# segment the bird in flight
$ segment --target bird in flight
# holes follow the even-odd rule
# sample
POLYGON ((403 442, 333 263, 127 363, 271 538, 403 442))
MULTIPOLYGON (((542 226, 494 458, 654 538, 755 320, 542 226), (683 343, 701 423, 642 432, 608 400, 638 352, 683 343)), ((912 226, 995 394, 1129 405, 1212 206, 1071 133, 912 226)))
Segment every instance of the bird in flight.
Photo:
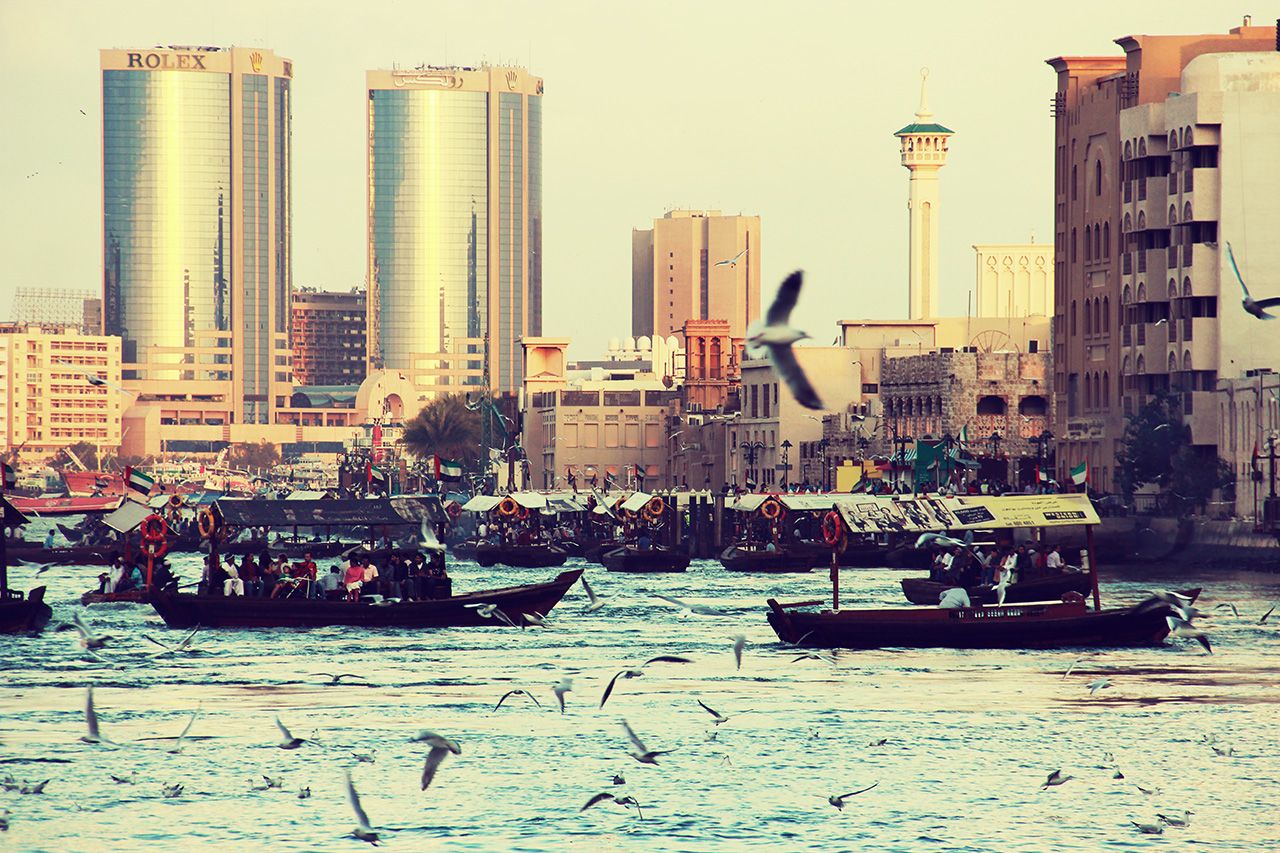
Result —
POLYGON ((1230 242, 1227 242, 1227 255, 1234 273, 1241 286, 1244 296, 1242 304, 1245 311, 1258 319, 1267 320, 1277 319, 1275 315, 1266 312, 1266 308, 1280 306, 1280 297, 1272 297, 1260 300, 1253 299, 1239 271, 1230 242))
POLYGON ((1050 787, 1062 785, 1075 777, 1069 775, 1063 776, 1060 770, 1056 770, 1049 774, 1045 782, 1041 787, 1041 791, 1050 787))
POLYGON ((421 779, 421 789, 426 790, 430 785, 440 764, 449 753, 461 754, 460 745, 455 741, 431 732, 421 732, 414 740, 427 742, 431 748, 426 758, 421 779))
POLYGON ((283 724, 277 715, 275 722, 282 734, 283 738, 277 745, 280 749, 290 750, 299 748, 307 740, 302 738, 294 737, 287 727, 283 724))
POLYGON ((589 599, 589 605, 584 609, 583 613, 592 613, 597 611, 605 606, 603 600, 597 595, 588 582, 585 574, 580 577, 580 582, 589 599))
POLYGON ((725 266, 732 268, 736 267, 738 262, 743 256, 747 254, 748 249, 744 249, 734 256, 734 257, 716 262, 714 265, 718 267, 725 266))
POLYGON ((351 834, 360 840, 368 842, 376 846, 379 836, 370 824, 367 815, 361 805, 358 794, 355 789, 349 771, 346 775, 346 788, 348 800, 357 819, 357 826, 351 834))
POLYGON ((636 751, 629 753, 634 759, 640 763, 657 765, 657 756, 668 754, 672 750, 649 750, 624 719, 621 723, 636 751))
POLYGON ((122 394, 131 395, 135 393, 117 384, 95 374, 82 370, 78 366, 66 361, 56 361, 55 363, 61 366, 71 368, 71 372, 77 373, 85 378, 92 387, 106 387, 116 391, 122 394))
POLYGON ((811 336, 788 325, 791 313, 796 304, 802 283, 803 272, 795 271, 783 282, 766 315, 764 326, 755 327, 748 336, 747 343, 755 351, 765 348, 773 368, 797 401, 806 408, 817 410, 823 409, 822 402, 797 360, 792 345, 798 341, 811 336))
POLYGON ((849 793, 841 795, 834 795, 828 798, 828 803, 839 810, 843 810, 846 799, 868 791, 873 789, 878 786, 878 782, 865 788, 849 793))
POLYGON ((501 708, 503 704, 509 697, 521 695, 525 696, 533 702, 537 707, 541 708, 541 704, 532 693, 523 689, 514 689, 505 693, 499 700, 493 711, 495 712, 501 708))

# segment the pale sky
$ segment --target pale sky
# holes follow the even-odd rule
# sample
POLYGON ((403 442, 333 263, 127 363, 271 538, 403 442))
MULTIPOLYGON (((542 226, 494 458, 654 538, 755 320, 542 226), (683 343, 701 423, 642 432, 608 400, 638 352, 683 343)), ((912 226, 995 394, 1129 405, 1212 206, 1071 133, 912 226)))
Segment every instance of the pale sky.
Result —
POLYGON ((513 2, 216 0, 205 4, 79 0, 0 0, 0 319, 8 319, 14 288, 33 285, 97 292, 101 289, 99 48, 181 44, 265 46, 294 61, 294 285, 345 291, 365 280, 365 70, 399 65, 517 63, 544 78, 544 334, 574 338, 573 357, 594 358, 610 339, 630 332, 630 233, 672 207, 710 208, 762 216, 762 289, 766 299, 791 269, 806 269, 806 287, 793 320, 823 344, 835 336, 838 318, 906 316, 908 172, 899 165, 894 131, 911 121, 918 102, 920 67, 929 67, 930 104, 937 120, 957 132, 941 180, 941 299, 944 313, 964 314, 974 278, 974 242, 1052 241, 1052 72, 1043 60, 1060 55, 1117 54, 1114 38, 1133 33, 1226 32, 1251 11, 1259 24, 1275 18, 1274 8, 1219 9, 1207 2, 915 2, 903 4, 816 2, 513 2))

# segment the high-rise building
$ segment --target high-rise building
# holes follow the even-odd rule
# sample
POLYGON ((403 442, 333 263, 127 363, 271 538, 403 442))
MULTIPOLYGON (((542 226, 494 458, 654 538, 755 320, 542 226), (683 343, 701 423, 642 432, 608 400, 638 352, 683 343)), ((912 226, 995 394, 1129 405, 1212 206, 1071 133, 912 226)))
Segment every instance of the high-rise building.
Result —
POLYGON ((927 70, 922 72, 920 105, 913 122, 893 134, 899 139, 902 166, 910 170, 908 206, 909 214, 909 318, 915 320, 939 316, 938 224, 939 220, 939 171, 945 164, 953 131, 935 122, 927 100, 927 70))
POLYGON ((44 458, 62 448, 86 441, 101 450, 119 448, 122 437, 122 411, 130 399, 117 390, 121 378, 120 339, 112 337, 79 334, 77 326, 39 326, 20 324, 0 325, 0 447, 7 451, 18 447, 31 458, 44 458), (91 384, 87 376, 99 378, 110 384, 91 384))
POLYGON ((291 303, 292 318, 291 333, 293 352, 292 362, 294 381, 298 386, 352 386, 361 384, 367 374, 367 355, 366 340, 367 310, 364 292, 356 290, 344 293, 298 290, 293 293, 291 303))
MULTIPOLYGON (((1059 475, 1088 460, 1092 487, 1103 490, 1114 489, 1114 459, 1124 432, 1126 381, 1122 376, 1122 335, 1145 342, 1149 325, 1159 321, 1160 304, 1148 304, 1156 292, 1167 312, 1168 240, 1165 205, 1170 159, 1162 137, 1153 153, 1148 140, 1127 159, 1122 159, 1121 114, 1127 109, 1164 101, 1170 92, 1179 90, 1183 66, 1204 53, 1273 50, 1275 27, 1241 26, 1226 34, 1124 37, 1116 41, 1124 50, 1124 56, 1062 56, 1047 61, 1057 74, 1057 90, 1051 111, 1055 118, 1055 244, 1054 371, 1056 458, 1059 475), (1122 278, 1141 275, 1142 297, 1130 286, 1131 305, 1123 303, 1122 278), (1124 229, 1122 199, 1124 204, 1144 207, 1143 225, 1131 212, 1131 230, 1124 229), (1160 210, 1150 214, 1148 191, 1160 190, 1160 210)), ((1217 251, 1203 241, 1191 253, 1217 251)), ((1149 388, 1148 380, 1128 380, 1149 388)))
POLYGON ((170 46, 166 48, 102 50, 103 152, 103 309, 105 333, 123 338, 124 377, 143 404, 173 400, 173 379, 197 381, 193 419, 266 425, 289 398, 289 297, 291 282, 291 62, 267 49, 170 46))
POLYGON ((407 372, 422 398, 486 385, 495 391, 515 393, 522 381, 522 338, 541 334, 542 290, 541 102, 544 82, 521 68, 483 66, 368 71, 368 234, 370 365, 407 372))
POLYGON ((654 221, 653 228, 632 230, 632 336, 666 337, 680 334, 687 320, 727 319, 731 337, 744 338, 749 324, 760 316, 760 216, 722 215, 720 211, 672 210, 654 221))

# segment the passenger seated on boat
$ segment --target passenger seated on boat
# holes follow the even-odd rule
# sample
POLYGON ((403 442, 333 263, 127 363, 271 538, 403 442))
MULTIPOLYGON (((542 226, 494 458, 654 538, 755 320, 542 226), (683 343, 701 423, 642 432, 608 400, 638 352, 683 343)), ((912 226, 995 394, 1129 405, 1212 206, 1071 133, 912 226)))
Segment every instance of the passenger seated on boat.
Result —
POLYGON ((366 560, 363 569, 363 583, 361 589, 361 595, 365 595, 380 594, 380 583, 379 579, 380 575, 378 568, 372 560, 366 560))
POLYGON ((639 550, 650 550, 652 544, 648 532, 642 529, 636 540, 636 545, 639 550))
POLYGON ((281 574, 276 564, 270 560, 269 555, 263 553, 264 561, 260 561, 259 567, 261 589, 259 594, 269 597, 274 597, 275 590, 281 579, 281 574))
POLYGON ((110 579, 110 575, 106 572, 101 572, 98 576, 99 587, 97 591, 100 594, 104 594, 108 592, 108 587, 111 582, 110 579))
POLYGON ((233 561, 227 559, 225 570, 227 577, 223 585, 223 592, 224 596, 231 596, 235 595, 240 596, 244 596, 244 584, 233 561))
POLYGON ((319 592, 319 597, 330 600, 338 599, 342 597, 343 578, 340 565, 334 564, 328 573, 321 577, 317 585, 319 592))
POLYGON ((245 593, 250 596, 260 596, 262 589, 262 585, 259 570, 253 556, 250 554, 243 557, 238 570, 241 581, 244 583, 245 593))
POLYGON ((1033 578, 1035 575, 1035 566, 1034 549, 1030 546, 1024 545, 1020 545, 1016 550, 1017 557, 1015 566, 1016 578, 1020 580, 1033 578))
POLYGON ((167 560, 163 560, 154 566, 152 581, 155 587, 167 591, 176 592, 176 588, 178 583, 178 579, 173 573, 170 565, 167 560))
POLYGON ((1045 558, 1045 567, 1048 572, 1053 573, 1058 573, 1062 572, 1064 566, 1064 562, 1061 556, 1059 547, 1055 544, 1049 550, 1045 558))
POLYGON ((972 606, 966 590, 961 587, 953 587, 945 590, 940 594, 939 607, 948 609, 967 608, 972 606))
POLYGON ((347 567, 345 571, 343 580, 348 600, 353 601, 358 601, 364 577, 364 567, 360 558, 355 557, 347 567))

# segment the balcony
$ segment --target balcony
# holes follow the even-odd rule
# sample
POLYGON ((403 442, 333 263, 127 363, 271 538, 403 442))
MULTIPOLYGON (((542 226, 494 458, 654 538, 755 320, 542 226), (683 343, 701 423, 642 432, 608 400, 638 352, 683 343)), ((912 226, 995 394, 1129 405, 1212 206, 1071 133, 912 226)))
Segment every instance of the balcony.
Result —
POLYGON ((1216 393, 1211 391, 1196 391, 1182 393, 1183 419, 1192 432, 1191 443, 1196 444, 1212 445, 1218 442, 1218 402, 1216 393))
POLYGON ((1191 279, 1196 295, 1217 295, 1216 287, 1219 275, 1218 262, 1218 250, 1211 248, 1205 243, 1189 244, 1183 248, 1183 261, 1180 275, 1191 279))
POLYGON ((1199 168, 1191 171, 1187 176, 1192 177, 1193 183, 1201 187, 1201 192, 1187 192, 1183 197, 1183 205, 1189 201, 1192 205, 1193 221, 1201 221, 1205 222, 1216 221, 1220 218, 1220 205, 1218 195, 1213 189, 1219 186, 1220 177, 1218 168, 1199 168))

